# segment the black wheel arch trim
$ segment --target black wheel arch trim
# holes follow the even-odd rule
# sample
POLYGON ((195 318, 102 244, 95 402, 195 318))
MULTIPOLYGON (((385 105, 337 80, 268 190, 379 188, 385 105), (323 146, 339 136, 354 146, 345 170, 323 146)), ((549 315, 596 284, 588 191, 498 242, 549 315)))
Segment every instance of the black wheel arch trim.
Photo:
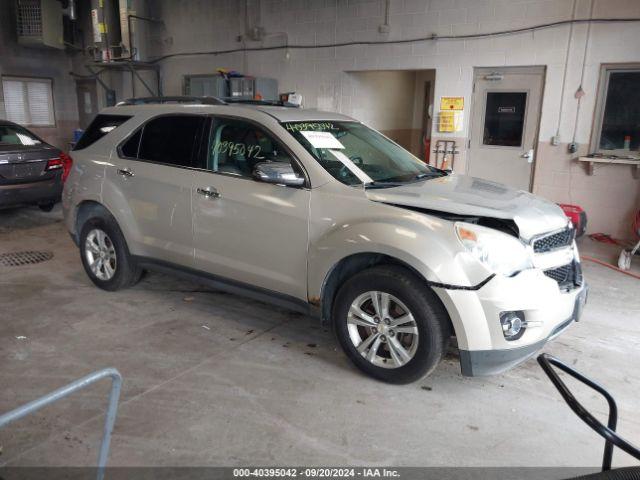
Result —
POLYGON ((466 290, 475 291, 480 289, 495 277, 495 274, 491 274, 485 279, 479 283, 475 285, 469 286, 456 285, 431 281, 427 280, 427 284, 432 287, 437 288, 441 288, 451 290, 466 290))

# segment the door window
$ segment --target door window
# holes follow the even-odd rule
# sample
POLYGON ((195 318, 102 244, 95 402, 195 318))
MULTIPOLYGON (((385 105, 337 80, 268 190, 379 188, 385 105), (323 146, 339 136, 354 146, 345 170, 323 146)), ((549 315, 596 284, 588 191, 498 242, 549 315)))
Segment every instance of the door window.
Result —
MULTIPOLYGON (((193 115, 168 115, 155 118, 148 122, 143 128, 139 146, 138 158, 154 162, 185 167, 194 167, 196 160, 196 152, 205 117, 193 115)), ((129 151, 133 152, 133 143, 129 151)), ((135 143, 135 135, 131 139, 135 143)))
POLYGON ((121 156, 128 158, 136 159, 138 156, 138 152, 141 138, 142 134, 142 128, 140 128, 121 146, 120 151, 121 156))
POLYGON ((251 177, 255 166, 262 162, 279 162, 290 163, 297 171, 297 165, 280 143, 262 129, 248 122, 232 119, 216 119, 213 123, 207 158, 207 169, 215 172, 235 175, 245 177, 251 177))
POLYGON ((524 129, 527 92, 487 92, 485 111, 483 141, 483 145, 497 146, 518 147, 522 145, 522 141, 524 129))

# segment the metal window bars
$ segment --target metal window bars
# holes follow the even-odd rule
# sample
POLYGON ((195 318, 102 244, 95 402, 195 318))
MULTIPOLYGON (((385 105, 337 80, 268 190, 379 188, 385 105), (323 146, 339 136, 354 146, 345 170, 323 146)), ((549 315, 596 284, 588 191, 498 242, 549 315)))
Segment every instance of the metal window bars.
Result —
POLYGON ((617 419, 617 406, 613 397, 601 386, 549 354, 544 353, 537 357, 537 361, 573 412, 591 428, 605 439, 605 446, 603 456, 602 470, 606 471, 611 469, 613 450, 614 445, 621 449, 630 455, 640 460, 640 450, 616 433, 617 419), (561 370, 602 395, 606 399, 609 406, 609 412, 607 426, 604 425, 579 402, 554 370, 553 365, 561 370))
POLYGON ((111 384, 102 439, 97 462, 97 480, 103 480, 109 452, 111 437, 116 417, 122 382, 122 377, 116 368, 107 368, 88 375, 54 391, 40 398, 30 402, 4 414, 0 415, 0 428, 22 418, 71 394, 107 377, 111 378, 111 384))

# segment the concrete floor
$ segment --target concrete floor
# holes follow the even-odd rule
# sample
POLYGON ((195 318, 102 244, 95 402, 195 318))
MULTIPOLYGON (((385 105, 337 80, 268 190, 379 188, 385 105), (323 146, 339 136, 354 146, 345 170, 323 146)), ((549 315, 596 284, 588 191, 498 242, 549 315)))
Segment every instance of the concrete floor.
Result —
MULTIPOLYGON (((382 384, 359 374, 339 349, 330 332, 323 331, 315 321, 274 307, 151 273, 136 288, 111 294, 93 287, 82 269, 77 250, 63 228, 59 208, 46 215, 34 208, 0 212, 0 252, 49 249, 56 254, 51 261, 26 267, 0 267, 0 412, 7 411, 99 368, 118 367, 125 380, 111 451, 110 466, 155 465, 370 465, 417 466, 598 466, 603 442, 572 414, 533 359, 504 375, 488 378, 461 378, 456 357, 450 354, 431 377, 405 387, 382 384)), ((545 348, 604 384, 618 398, 621 434, 640 445, 640 399, 640 281, 585 261, 584 270, 593 290, 582 321, 545 348)), ((93 465, 99 443, 108 381, 0 430, 1 465, 93 465)), ((612 260, 618 249, 595 244, 587 239, 582 242, 582 250, 612 260)), ((606 406, 587 390, 579 390, 584 403, 603 415, 606 406)), ((617 465, 638 463, 619 451, 614 458, 617 465)))

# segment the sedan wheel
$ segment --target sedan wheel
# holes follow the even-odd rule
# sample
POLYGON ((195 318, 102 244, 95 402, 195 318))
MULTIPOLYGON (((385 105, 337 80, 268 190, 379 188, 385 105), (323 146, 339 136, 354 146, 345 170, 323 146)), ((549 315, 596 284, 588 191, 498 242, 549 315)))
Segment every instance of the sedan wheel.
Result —
POLYGON ((115 274, 117 265, 116 251, 113 243, 109 236, 101 229, 95 228, 87 234, 85 242, 85 255, 88 265, 95 277, 103 281, 111 280, 115 274))
POLYGON ((402 367, 414 357, 418 347, 419 335, 417 324, 409 308, 397 298, 391 294, 380 291, 368 291, 355 298, 350 307, 347 317, 347 324, 349 336, 351 341, 361 356, 375 366, 390 369, 402 367))

